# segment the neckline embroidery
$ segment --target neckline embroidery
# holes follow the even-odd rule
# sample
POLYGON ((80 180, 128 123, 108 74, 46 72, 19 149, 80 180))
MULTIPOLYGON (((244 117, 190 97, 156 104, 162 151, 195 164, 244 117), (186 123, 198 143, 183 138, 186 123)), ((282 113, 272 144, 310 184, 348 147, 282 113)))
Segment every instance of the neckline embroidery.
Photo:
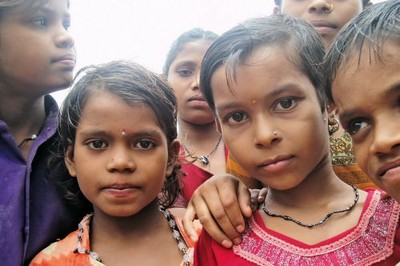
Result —
POLYGON ((318 257, 333 264, 339 260, 346 265, 360 263, 363 265, 367 262, 376 262, 386 258, 392 254, 394 242, 394 238, 398 224, 399 219, 400 205, 393 200, 388 200, 380 201, 380 192, 374 191, 370 197, 368 204, 364 210, 358 224, 354 227, 329 239, 308 247, 305 243, 303 248, 301 242, 288 237, 287 239, 266 231, 260 226, 254 218, 250 218, 248 228, 243 238, 242 244, 232 247, 235 254, 245 259, 260 265, 283 265, 303 262, 313 264, 318 257), (344 234, 343 238, 337 239, 340 234, 344 234))

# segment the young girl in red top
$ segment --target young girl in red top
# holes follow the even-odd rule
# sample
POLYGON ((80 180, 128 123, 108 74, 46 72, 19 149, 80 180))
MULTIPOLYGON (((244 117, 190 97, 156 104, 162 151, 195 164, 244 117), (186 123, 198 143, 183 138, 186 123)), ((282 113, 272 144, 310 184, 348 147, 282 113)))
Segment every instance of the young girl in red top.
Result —
POLYGON ((202 92, 217 116, 217 125, 227 146, 242 167, 269 188, 265 201, 249 220, 241 243, 228 250, 216 242, 203 230, 195 254, 195 265, 369 265, 377 263, 391 266, 400 261, 396 234, 398 230, 400 206, 394 199, 381 200, 381 193, 376 190, 365 192, 343 182, 334 173, 329 155, 328 124, 324 89, 326 85, 323 65, 324 47, 318 34, 310 24, 297 19, 284 16, 271 16, 247 21, 225 33, 213 43, 207 52, 202 63, 200 83, 202 92))
POLYGON ((219 36, 214 33, 197 27, 181 34, 173 43, 167 55, 166 61, 163 68, 163 73, 167 78, 171 85, 177 98, 178 110, 178 138, 182 144, 180 152, 182 160, 182 172, 184 173, 181 186, 183 199, 182 206, 186 206, 196 188, 212 176, 218 173, 225 173, 227 152, 220 133, 216 130, 214 114, 204 99, 199 88, 199 75, 201 62, 206 51, 213 41, 219 36))

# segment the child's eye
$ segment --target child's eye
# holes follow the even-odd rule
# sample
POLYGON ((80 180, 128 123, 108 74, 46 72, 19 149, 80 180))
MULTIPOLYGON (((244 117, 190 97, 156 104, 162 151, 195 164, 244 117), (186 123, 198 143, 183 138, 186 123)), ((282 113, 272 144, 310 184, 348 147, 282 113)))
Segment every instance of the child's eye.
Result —
POLYGON ((285 98, 281 100, 280 100, 277 105, 277 109, 287 110, 293 108, 296 103, 296 99, 292 98, 285 98))
POLYGON ((42 16, 43 17, 37 17, 32 20, 32 23, 37 26, 43 28, 48 26, 48 20, 47 18, 42 16))
POLYGON ((186 69, 180 69, 182 70, 178 70, 177 73, 182 77, 188 77, 192 75, 193 71, 186 69))
POLYGON ((246 119, 247 117, 245 116, 247 115, 242 112, 234 112, 230 114, 229 114, 226 120, 227 120, 228 123, 239 123, 246 119))
POLYGON ((106 143, 104 141, 100 140, 93 140, 89 142, 86 145, 91 149, 97 150, 99 149, 103 149, 107 147, 106 143))
POLYGON ((154 147, 155 145, 153 141, 147 140, 146 139, 138 141, 135 145, 136 148, 145 149, 150 149, 154 147))
POLYGON ((360 120, 354 120, 348 123, 348 125, 346 129, 349 134, 352 135, 356 134, 356 133, 365 128, 369 125, 368 124, 366 121, 362 120, 358 119, 360 120))
POLYGON ((64 21, 63 22, 63 26, 67 31, 69 29, 71 25, 71 21, 69 19, 64 21))

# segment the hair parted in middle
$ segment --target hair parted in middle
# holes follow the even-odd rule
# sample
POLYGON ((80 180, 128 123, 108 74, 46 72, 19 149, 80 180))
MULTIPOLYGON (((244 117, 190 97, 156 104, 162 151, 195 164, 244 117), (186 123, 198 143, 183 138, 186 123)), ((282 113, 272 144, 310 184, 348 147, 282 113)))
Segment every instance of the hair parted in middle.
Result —
POLYGON ((213 42, 207 51, 202 62, 200 76, 200 88, 210 107, 215 111, 215 106, 212 93, 211 84, 211 79, 215 71, 221 66, 226 66, 226 74, 229 85, 235 83, 235 71, 237 65, 244 63, 247 58, 259 47, 278 46, 286 50, 287 58, 294 64, 308 77, 315 88, 323 112, 326 102, 324 93, 325 85, 325 81, 323 69, 323 60, 325 53, 324 46, 320 36, 315 30, 312 25, 305 21, 284 15, 272 15, 274 16, 263 17, 250 19, 234 27, 226 32, 213 42))
POLYGON ((216 33, 202 29, 203 28, 194 28, 190 30, 183 33, 174 41, 169 50, 163 68, 163 73, 166 77, 167 76, 171 65, 181 51, 184 45, 191 42, 195 42, 204 40, 205 41, 209 41, 211 42, 215 40, 218 36, 216 33))
MULTIPOLYGON (((80 208, 87 209, 91 204, 83 195, 80 191, 76 178, 70 176, 64 162, 64 156, 67 148, 75 143, 76 131, 84 108, 89 97, 98 91, 106 91, 116 95, 128 104, 135 104, 139 103, 148 105, 154 112, 160 126, 166 136, 168 147, 177 137, 177 127, 176 98, 172 89, 163 77, 148 70, 137 63, 121 60, 95 66, 89 66, 82 69, 76 75, 77 80, 72 89, 65 99, 62 105, 59 120, 57 143, 57 151, 51 159, 50 164, 52 171, 51 175, 61 186, 66 197, 73 204, 80 208)), ((179 193, 179 183, 180 165, 176 157, 170 159, 170 162, 173 166, 173 170, 171 175, 165 178, 164 185, 159 201, 164 207, 170 207, 178 197, 179 193)))

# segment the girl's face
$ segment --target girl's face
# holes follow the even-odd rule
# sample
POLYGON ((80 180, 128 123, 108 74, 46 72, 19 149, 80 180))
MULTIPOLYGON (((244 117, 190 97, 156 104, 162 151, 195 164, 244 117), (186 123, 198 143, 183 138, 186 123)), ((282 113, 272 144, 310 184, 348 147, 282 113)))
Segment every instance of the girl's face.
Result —
POLYGON ((368 46, 364 46, 359 63, 359 53, 355 51, 350 61, 340 68, 332 85, 332 94, 337 107, 342 126, 352 135, 353 145, 358 163, 362 169, 371 179, 375 183, 398 201, 400 201, 400 77, 399 73, 400 61, 399 45, 389 41, 382 47, 382 61, 372 57, 368 46))
POLYGON ((225 65, 218 68, 211 78, 211 86, 216 108, 218 125, 222 133, 224 141, 233 155, 241 166, 264 184, 274 189, 285 190, 293 188, 300 184, 306 177, 316 173, 316 166, 322 162, 329 163, 329 153, 327 127, 314 87, 306 75, 286 58, 287 50, 276 46, 257 48, 244 63, 237 65, 235 79, 232 83, 232 90, 227 85, 225 65))
MULTIPOLYGON (((107 91, 95 91, 89 98, 82 112, 81 117, 76 133, 75 143, 69 147, 66 156, 66 162, 70 175, 76 177, 80 188, 85 197, 92 203, 95 211, 109 216, 124 217, 135 215, 155 200, 163 185, 165 177, 171 175, 172 169, 168 164, 169 158, 169 148, 165 134, 159 125, 154 111, 148 105, 139 103, 129 105, 119 97, 107 91)), ((179 146, 178 142, 172 142, 170 151, 177 153, 179 146)))
POLYGON ((171 65, 168 74, 168 80, 175 92, 178 104, 178 113, 179 119, 191 124, 204 125, 214 123, 214 115, 202 95, 199 89, 199 74, 201 63, 206 51, 210 45, 210 41, 199 40, 201 41, 196 41, 185 44, 171 65))
POLYGON ((53 91, 69 86, 72 81, 75 62, 75 54, 74 42, 68 31, 70 21, 67 0, 50 0, 48 1, 41 1, 39 5, 35 3, 31 5, 31 1, 26 1, 26 3, 3 14, 0 24, 0 35, 1 39, 0 52, 0 90, 11 89, 10 93, 16 93, 34 96, 40 96, 53 91))
POLYGON ((362 11, 363 7, 361 0, 301 0, 303 1, 295 0, 282 0, 281 8, 279 12, 303 19, 313 24, 314 28, 318 31, 322 38, 326 47, 328 47, 343 26, 362 11))

